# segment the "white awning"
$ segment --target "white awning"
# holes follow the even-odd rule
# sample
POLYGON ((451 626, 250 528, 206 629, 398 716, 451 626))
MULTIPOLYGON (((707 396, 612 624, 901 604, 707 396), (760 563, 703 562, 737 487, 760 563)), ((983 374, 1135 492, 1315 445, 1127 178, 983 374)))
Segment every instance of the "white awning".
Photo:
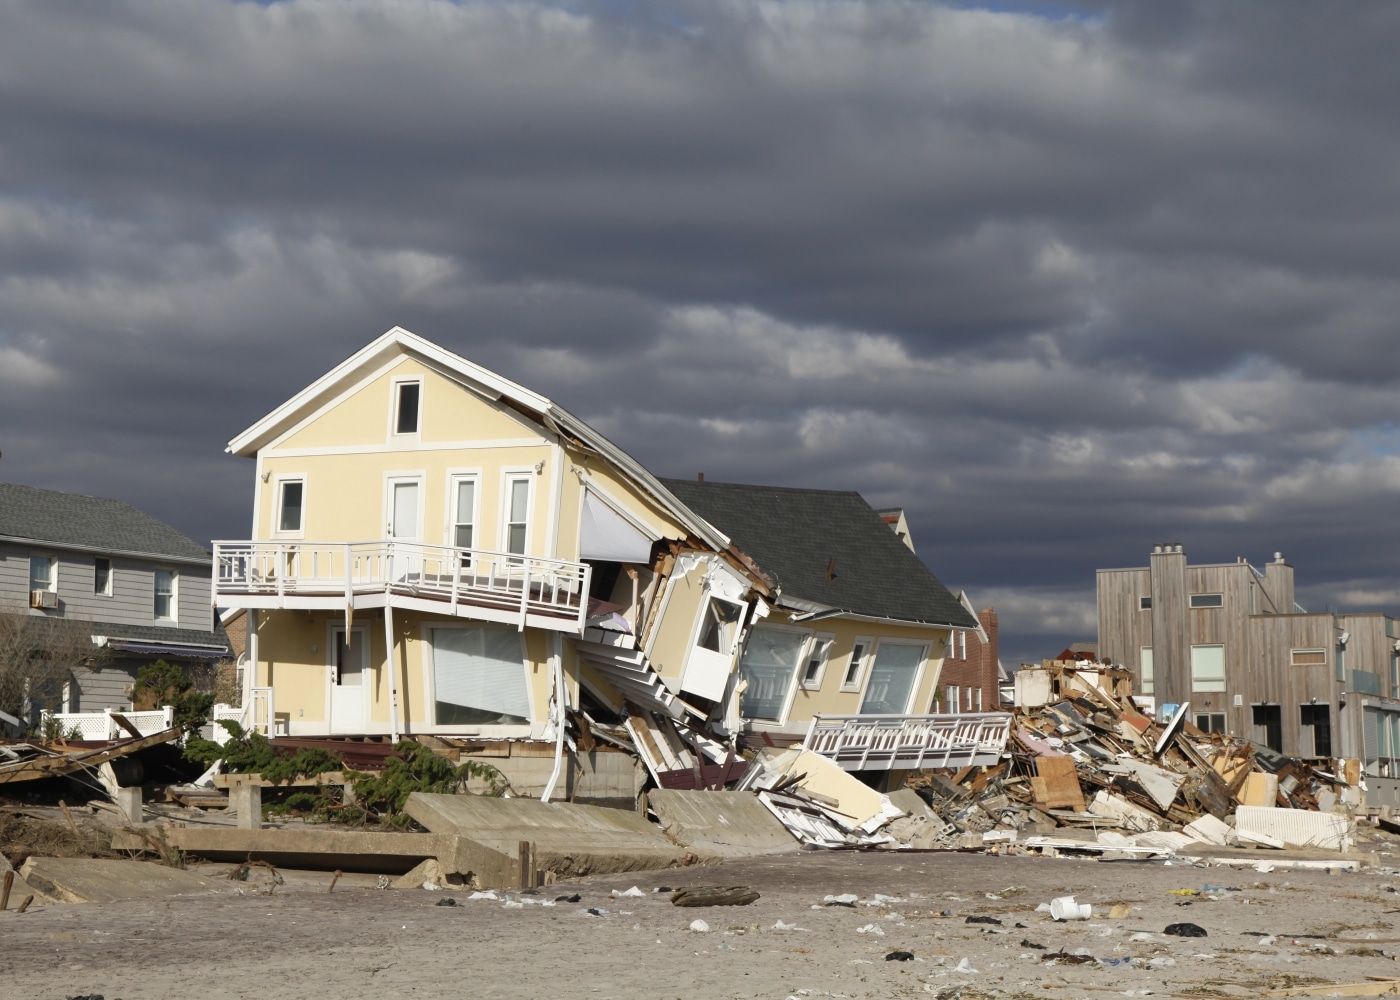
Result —
POLYGON ((650 561, 652 541, 590 491, 585 489, 583 502, 580 541, 580 559, 645 564, 650 561))

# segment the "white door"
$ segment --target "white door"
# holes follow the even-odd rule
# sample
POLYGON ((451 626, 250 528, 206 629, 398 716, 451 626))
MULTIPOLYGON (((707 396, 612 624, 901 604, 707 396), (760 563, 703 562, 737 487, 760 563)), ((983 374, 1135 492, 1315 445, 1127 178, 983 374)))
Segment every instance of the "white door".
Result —
POLYGON ((330 690, 329 707, 330 715, 329 732, 333 734, 364 734, 368 718, 369 678, 369 647, 367 630, 352 629, 347 643, 345 629, 334 629, 332 633, 331 656, 328 672, 330 690))
MULTIPOLYGON (((417 479, 407 480, 398 479, 389 481, 389 498, 388 536, 397 543, 417 543, 421 541, 420 520, 420 484, 417 479)), ((421 562, 415 549, 411 545, 402 549, 396 544, 391 577, 398 582, 413 582, 419 571, 421 562)))

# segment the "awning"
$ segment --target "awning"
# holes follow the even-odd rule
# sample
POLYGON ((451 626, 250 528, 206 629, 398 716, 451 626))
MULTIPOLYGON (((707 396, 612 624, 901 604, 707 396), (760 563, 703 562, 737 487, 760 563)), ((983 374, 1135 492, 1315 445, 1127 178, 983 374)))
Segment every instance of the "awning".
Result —
POLYGON ((652 541, 590 491, 585 490, 582 511, 580 539, 580 559, 645 564, 651 560, 652 541))
POLYGON ((164 655, 185 658, 214 660, 232 657, 232 651, 226 647, 218 647, 172 644, 131 640, 109 639, 105 646, 110 650, 118 652, 155 655, 164 655))

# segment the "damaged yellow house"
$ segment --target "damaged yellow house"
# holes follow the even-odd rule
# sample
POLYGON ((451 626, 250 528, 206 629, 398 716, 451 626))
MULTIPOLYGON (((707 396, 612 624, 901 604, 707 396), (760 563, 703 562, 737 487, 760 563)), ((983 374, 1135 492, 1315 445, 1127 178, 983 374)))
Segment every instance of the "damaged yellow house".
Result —
MULTIPOLYGON (((669 772, 698 772, 696 754, 714 767, 732 764, 733 739, 745 728, 794 735, 817 713, 909 714, 929 711, 948 631, 977 625, 910 552, 897 571, 920 578, 883 585, 856 609, 844 606, 861 578, 856 553, 872 541, 863 534, 848 557, 833 556, 841 601, 826 605, 805 577, 785 602, 783 581, 724 531, 725 514, 704 501, 714 484, 665 484, 581 420, 550 400, 397 327, 350 357, 233 439, 227 451, 255 461, 252 538, 214 543, 215 605, 249 611, 246 705, 267 730, 293 736, 453 736, 487 740, 547 740, 564 749, 567 713, 588 706, 615 714, 658 782, 669 772), (870 612, 903 586, 895 612, 870 612)), ((854 493, 855 498, 900 552, 906 548, 854 493)), ((887 575, 894 564, 881 557, 875 574, 887 575)))

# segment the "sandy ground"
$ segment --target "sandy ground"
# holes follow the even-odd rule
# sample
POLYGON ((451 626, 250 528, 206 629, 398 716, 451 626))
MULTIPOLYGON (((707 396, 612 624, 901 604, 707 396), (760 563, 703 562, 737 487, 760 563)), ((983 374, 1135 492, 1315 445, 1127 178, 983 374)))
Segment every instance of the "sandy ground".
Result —
POLYGON ((538 901, 578 891, 582 902, 516 906, 451 892, 377 890, 370 876, 346 876, 329 896, 325 873, 289 873, 272 895, 236 894, 140 902, 57 906, 0 914, 0 997, 61 998, 92 993, 125 1000, 168 998, 359 998, 363 997, 618 998, 960 997, 1097 997, 1105 994, 1231 996, 1300 983, 1360 981, 1368 976, 1399 976, 1400 933, 1392 927, 1400 905, 1400 879, 1383 871, 1331 874, 955 854, 859 854, 842 852, 745 861, 718 867, 590 879, 541 890, 538 901), (745 883, 763 896, 744 908, 681 909, 653 887, 745 883), (1089 921, 1055 923, 1035 906, 1070 891, 1096 911, 1089 921), (1120 964, 1045 962, 1043 955, 1064 949, 1120 964), (1183 920, 1205 927, 1207 938, 1164 937, 1163 928, 1183 920), (858 894, 856 907, 822 906, 825 894, 858 894), (1124 919, 1102 917, 1115 902, 1132 908, 1124 919), (647 892, 642 898, 609 895, 635 885, 647 892), (968 916, 994 916, 1002 925, 965 923, 968 916), (895 949, 913 952, 913 961, 886 961, 895 949), (708 934, 687 929, 697 917, 710 924, 708 934), (1193 897, 1172 892, 1222 887, 1193 897), (456 907, 434 905, 447 895, 458 900, 456 907))

